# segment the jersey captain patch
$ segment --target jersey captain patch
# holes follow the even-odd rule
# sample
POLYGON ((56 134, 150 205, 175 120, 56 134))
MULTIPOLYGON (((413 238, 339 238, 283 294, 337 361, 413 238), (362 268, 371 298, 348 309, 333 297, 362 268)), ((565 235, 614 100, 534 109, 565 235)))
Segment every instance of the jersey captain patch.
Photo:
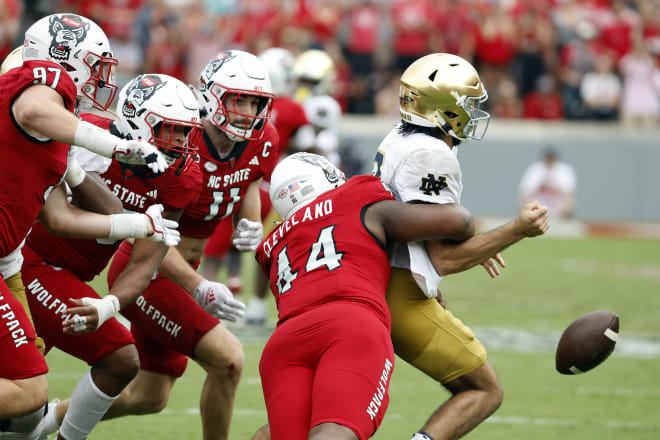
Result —
POLYGON ((419 189, 421 191, 426 195, 430 195, 432 194, 439 195, 441 190, 447 187, 446 176, 441 176, 437 177, 429 172, 426 177, 422 177, 421 182, 419 189))

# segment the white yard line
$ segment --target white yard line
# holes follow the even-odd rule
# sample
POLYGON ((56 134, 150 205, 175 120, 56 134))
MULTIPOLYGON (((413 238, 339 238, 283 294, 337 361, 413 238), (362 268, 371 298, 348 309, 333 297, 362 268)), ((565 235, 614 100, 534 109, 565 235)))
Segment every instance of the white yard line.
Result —
POLYGON ((593 274, 598 274, 621 277, 628 277, 655 280, 660 281, 660 265, 635 265, 619 263, 601 263, 587 260, 565 259, 561 263, 561 269, 566 272, 574 273, 593 274))

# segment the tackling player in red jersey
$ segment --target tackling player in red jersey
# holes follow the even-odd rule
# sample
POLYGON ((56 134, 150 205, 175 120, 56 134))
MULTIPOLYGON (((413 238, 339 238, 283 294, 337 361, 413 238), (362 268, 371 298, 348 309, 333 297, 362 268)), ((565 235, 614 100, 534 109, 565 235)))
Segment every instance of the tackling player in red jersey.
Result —
POLYGON ((462 241, 474 233, 471 215, 458 206, 407 205, 396 201, 376 177, 358 176, 344 183, 343 173, 322 156, 306 153, 296 153, 281 161, 272 174, 270 196, 274 207, 284 220, 257 249, 257 259, 270 278, 271 288, 278 306, 279 320, 277 328, 265 346, 260 363, 260 371, 272 439, 302 440, 308 438, 365 439, 373 435, 382 420, 389 401, 387 391, 394 364, 394 354, 390 336, 390 316, 385 297, 390 271, 387 249, 390 240, 403 241, 436 236, 462 241))
MULTIPOLYGON (((217 55, 202 70, 199 87, 204 113, 202 138, 198 145, 203 181, 202 191, 196 203, 187 207, 179 221, 182 240, 177 249, 171 248, 159 268, 159 273, 135 304, 122 313, 133 323, 131 327, 140 355, 141 370, 108 412, 107 417, 158 412, 167 404, 172 386, 185 370, 189 356, 194 359, 207 373, 200 404, 203 433, 205 439, 228 439, 235 394, 243 368, 244 356, 240 342, 217 319, 233 321, 243 316, 245 305, 235 299, 226 286, 205 279, 195 271, 207 240, 223 217, 233 216, 238 222, 234 234, 234 244, 241 250, 255 249, 262 237, 258 191, 261 178, 272 170, 277 158, 277 135, 273 127, 267 123, 272 97, 271 86, 265 69, 254 55, 241 51, 232 50, 217 55)), ((111 287, 129 258, 130 248, 124 243, 113 260, 107 276, 111 287)))
MULTIPOLYGON (((67 308, 70 298, 78 305, 97 305, 113 295, 117 297, 120 305, 130 304, 149 282, 160 261, 167 251, 166 246, 143 239, 135 239, 133 259, 122 275, 123 283, 116 283, 104 300, 85 283, 101 272, 122 242, 111 240, 78 240, 53 237, 38 223, 29 236, 24 251, 23 281, 28 291, 28 298, 38 333, 44 335, 48 350, 54 346, 88 363, 93 368, 79 382, 70 401, 61 402, 56 410, 60 415, 66 411, 59 434, 68 440, 86 438, 110 405, 138 371, 138 354, 130 332, 110 314, 106 317, 99 307, 98 330, 84 335, 72 335, 97 326, 89 313, 95 311, 90 307, 67 308), (86 318, 86 324, 76 324, 76 313, 86 318), (66 332, 62 332, 63 320, 66 332)), ((130 166, 79 150, 77 157, 87 168, 97 171, 103 183, 121 201, 120 210, 144 212, 159 202, 164 208, 164 217, 176 220, 186 206, 195 200, 201 188, 201 173, 196 162, 196 150, 187 143, 201 132, 196 98, 184 83, 167 75, 145 74, 133 79, 120 92, 118 104, 119 122, 85 113, 83 119, 118 135, 147 140, 164 152, 170 165, 163 174, 154 174, 145 167, 130 166)))
POLYGON ((114 136, 99 134, 97 130, 77 119, 72 111, 92 107, 105 109, 114 95, 113 71, 117 61, 112 56, 107 38, 96 24, 83 17, 71 14, 56 14, 40 19, 26 31, 22 57, 25 62, 0 76, 0 139, 0 148, 5 158, 0 166, 3 177, 0 193, 0 263, 3 278, 0 282, 0 294, 6 301, 8 325, 0 327, 0 352, 5 361, 0 368, 0 417, 13 420, 0 422, 0 430, 29 435, 41 417, 41 407, 47 398, 46 366, 34 342, 34 332, 28 322, 25 310, 7 297, 22 290, 19 274, 22 242, 37 217, 60 232, 89 237, 148 236, 163 240, 157 233, 158 222, 143 215, 128 217, 101 216, 76 209, 68 205, 61 184, 66 170, 69 144, 74 143, 108 157, 116 156, 126 162, 148 164, 155 170, 163 171, 167 164, 158 150, 145 142, 122 140, 114 136), (25 336, 28 343, 18 344, 20 336, 25 336))

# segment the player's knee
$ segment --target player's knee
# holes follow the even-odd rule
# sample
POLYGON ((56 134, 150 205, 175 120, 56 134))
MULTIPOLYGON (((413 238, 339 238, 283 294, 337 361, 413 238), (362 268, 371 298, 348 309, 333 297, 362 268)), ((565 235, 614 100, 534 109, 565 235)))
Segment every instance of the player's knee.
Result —
POLYGON ((487 390, 489 408, 491 413, 495 412, 501 405, 503 401, 504 394, 504 390, 499 381, 495 381, 495 383, 487 390))
POLYGON ((38 410, 46 404, 48 399, 48 382, 45 374, 31 378, 22 380, 21 381, 19 386, 23 389, 19 397, 20 403, 15 407, 20 408, 20 414, 16 414, 15 417, 20 417, 38 410))
POLYGON ((150 393, 144 396, 135 404, 134 409, 134 413, 138 415, 155 414, 161 412, 166 406, 168 402, 168 395, 161 393, 150 393))
POLYGON ((139 357, 135 345, 127 345, 116 350, 100 363, 94 366, 97 368, 103 368, 117 381, 126 385, 135 378, 139 371, 139 357))

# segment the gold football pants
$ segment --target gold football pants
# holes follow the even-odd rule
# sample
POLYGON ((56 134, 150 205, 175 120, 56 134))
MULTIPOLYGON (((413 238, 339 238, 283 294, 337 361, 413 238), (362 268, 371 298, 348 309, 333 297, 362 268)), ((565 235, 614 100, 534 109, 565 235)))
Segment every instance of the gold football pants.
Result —
MULTIPOLYGON (((34 322, 30 310, 25 288, 21 277, 21 273, 19 272, 4 280, 6 283, 14 297, 17 300, 22 304, 31 323, 34 328, 34 322)), ((42 355, 45 353, 45 342, 41 337, 37 336, 35 342, 42 355)))
POLYGON ((392 273, 387 293, 387 300, 392 318, 392 341, 397 355, 429 376, 444 384, 473 371, 485 363, 487 356, 486 350, 482 343, 476 339, 471 329, 465 325, 449 311, 443 308, 435 298, 428 299, 415 282, 409 270, 396 268, 392 268, 392 273))

